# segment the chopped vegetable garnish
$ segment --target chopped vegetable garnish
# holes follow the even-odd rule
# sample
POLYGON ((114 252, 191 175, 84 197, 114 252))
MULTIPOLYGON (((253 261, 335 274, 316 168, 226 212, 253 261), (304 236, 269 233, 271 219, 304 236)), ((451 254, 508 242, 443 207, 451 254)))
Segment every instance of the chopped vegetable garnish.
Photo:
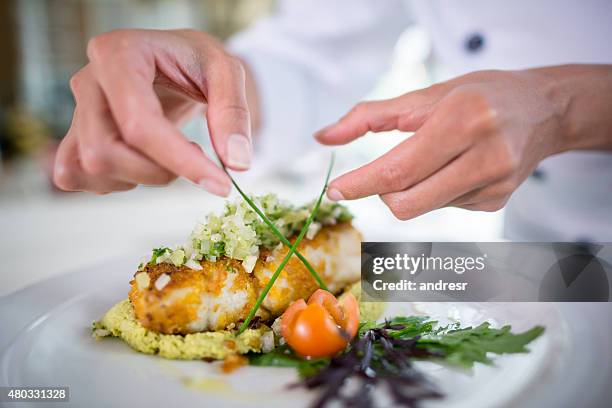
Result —
MULTIPOLYGON (((298 207, 280 199, 274 194, 250 197, 246 195, 232 178, 232 181, 245 201, 228 202, 221 215, 209 214, 205 222, 197 224, 185 245, 173 248, 161 247, 153 250, 149 263, 171 263, 177 266, 187 265, 188 267, 197 269, 200 260, 205 259, 215 261, 220 257, 224 256, 242 261, 243 266, 247 272, 251 272, 262 248, 272 249, 280 243, 290 247, 289 238, 299 233, 305 225, 317 202, 298 207)), ((309 225, 307 232, 308 239, 312 239, 322 227, 351 220, 352 216, 345 207, 337 203, 328 202, 324 203, 319 202, 319 210, 309 225)), ((302 254, 296 251, 296 256, 301 260, 320 286, 325 289, 325 284, 302 254)), ((146 264, 141 264, 139 270, 143 269, 146 264)))

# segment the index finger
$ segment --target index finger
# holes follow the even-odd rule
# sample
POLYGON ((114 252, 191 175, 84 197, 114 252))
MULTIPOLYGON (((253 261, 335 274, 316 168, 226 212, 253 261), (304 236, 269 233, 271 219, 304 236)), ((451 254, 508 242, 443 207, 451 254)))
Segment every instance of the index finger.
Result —
POLYGON ((451 117, 446 109, 437 109, 416 133, 377 159, 355 170, 349 172, 337 178, 330 183, 328 190, 328 197, 333 200, 347 199, 351 200, 377 194, 384 194, 404 190, 426 178, 468 149, 472 143, 471 139, 462 137, 453 129, 451 117))
POLYGON ((370 132, 380 132, 392 130, 409 131, 414 131, 420 128, 427 119, 436 103, 447 93, 447 87, 442 85, 436 85, 424 89, 413 91, 397 97, 385 100, 367 101, 358 104, 342 118, 335 123, 324 128, 315 133, 315 137, 319 142, 329 145, 338 145, 347 143, 370 132))
POLYGON ((133 36, 128 36, 120 41, 109 41, 105 44, 100 42, 102 38, 88 48, 94 74, 105 94, 111 111, 124 140, 130 145, 152 158, 159 164, 174 173, 201 185, 211 192, 220 195, 227 195, 231 189, 230 181, 226 173, 200 151, 194 148, 182 134, 164 115, 161 104, 153 89, 156 67, 155 56, 151 44, 135 45, 134 41, 143 41, 133 36))

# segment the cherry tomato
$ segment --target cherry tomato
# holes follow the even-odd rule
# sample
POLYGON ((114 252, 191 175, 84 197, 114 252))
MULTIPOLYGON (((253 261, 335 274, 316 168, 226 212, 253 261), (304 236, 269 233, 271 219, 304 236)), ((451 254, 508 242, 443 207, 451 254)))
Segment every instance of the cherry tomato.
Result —
POLYGON ((310 297, 307 304, 303 299, 293 302, 281 317, 281 331, 284 338, 291 348, 301 355, 309 357, 318 357, 333 356, 344 349, 350 339, 356 335, 359 322, 359 313, 358 302, 352 294, 345 295, 341 301, 325 290, 319 289, 310 297))

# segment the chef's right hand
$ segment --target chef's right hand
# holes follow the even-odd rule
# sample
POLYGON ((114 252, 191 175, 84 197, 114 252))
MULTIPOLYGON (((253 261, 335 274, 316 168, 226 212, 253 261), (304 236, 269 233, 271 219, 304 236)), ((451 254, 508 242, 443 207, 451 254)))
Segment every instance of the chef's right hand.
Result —
POLYGON ((100 35, 89 42, 87 52, 89 63, 72 77, 70 84, 76 101, 76 106, 71 127, 59 147, 54 168, 54 183, 63 190, 104 193, 131 189, 138 184, 165 185, 178 176, 183 176, 214 194, 227 196, 232 187, 228 176, 196 146, 183 136, 177 126, 188 116, 205 107, 209 130, 215 150, 225 165, 234 170, 245 170, 249 168, 251 155, 250 118, 245 89, 245 71, 239 60, 227 53, 219 42, 207 34, 191 30, 158 31, 154 30, 119 30, 100 35))

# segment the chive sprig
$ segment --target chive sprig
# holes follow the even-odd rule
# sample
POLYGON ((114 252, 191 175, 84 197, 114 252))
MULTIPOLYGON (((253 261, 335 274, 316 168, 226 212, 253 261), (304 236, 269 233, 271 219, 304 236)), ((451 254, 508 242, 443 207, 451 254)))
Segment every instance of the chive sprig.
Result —
MULTIPOLYGON (((228 172, 224 164, 221 162, 222 167, 229 177, 232 183, 241 196, 247 203, 252 208, 283 244, 289 248, 292 246, 291 242, 280 232, 269 218, 265 214, 239 186, 232 176, 228 172)), ((328 289, 321 277, 314 269, 307 259, 298 251, 296 249, 295 254, 297 257, 304 265, 312 276, 316 281, 320 288, 327 290, 328 289)), ((329 168, 323 192, 327 187, 327 186, 335 158, 333 151, 332 154, 329 168)))
POLYGON ((248 327, 273 285, 293 254, 296 254, 308 269, 319 284, 322 289, 328 290, 320 277, 304 257, 299 255, 297 248, 308 230, 318 211, 328 184, 334 162, 335 157, 332 151, 330 163, 323 188, 309 216, 294 243, 292 244, 277 230, 273 224, 255 204, 238 186, 234 179, 230 177, 232 182, 241 195, 253 209, 275 233, 283 243, 289 246, 289 251, 277 268, 267 284, 259 295, 255 304, 249 313, 246 319, 241 325, 238 331, 237 335, 243 333, 248 327))

